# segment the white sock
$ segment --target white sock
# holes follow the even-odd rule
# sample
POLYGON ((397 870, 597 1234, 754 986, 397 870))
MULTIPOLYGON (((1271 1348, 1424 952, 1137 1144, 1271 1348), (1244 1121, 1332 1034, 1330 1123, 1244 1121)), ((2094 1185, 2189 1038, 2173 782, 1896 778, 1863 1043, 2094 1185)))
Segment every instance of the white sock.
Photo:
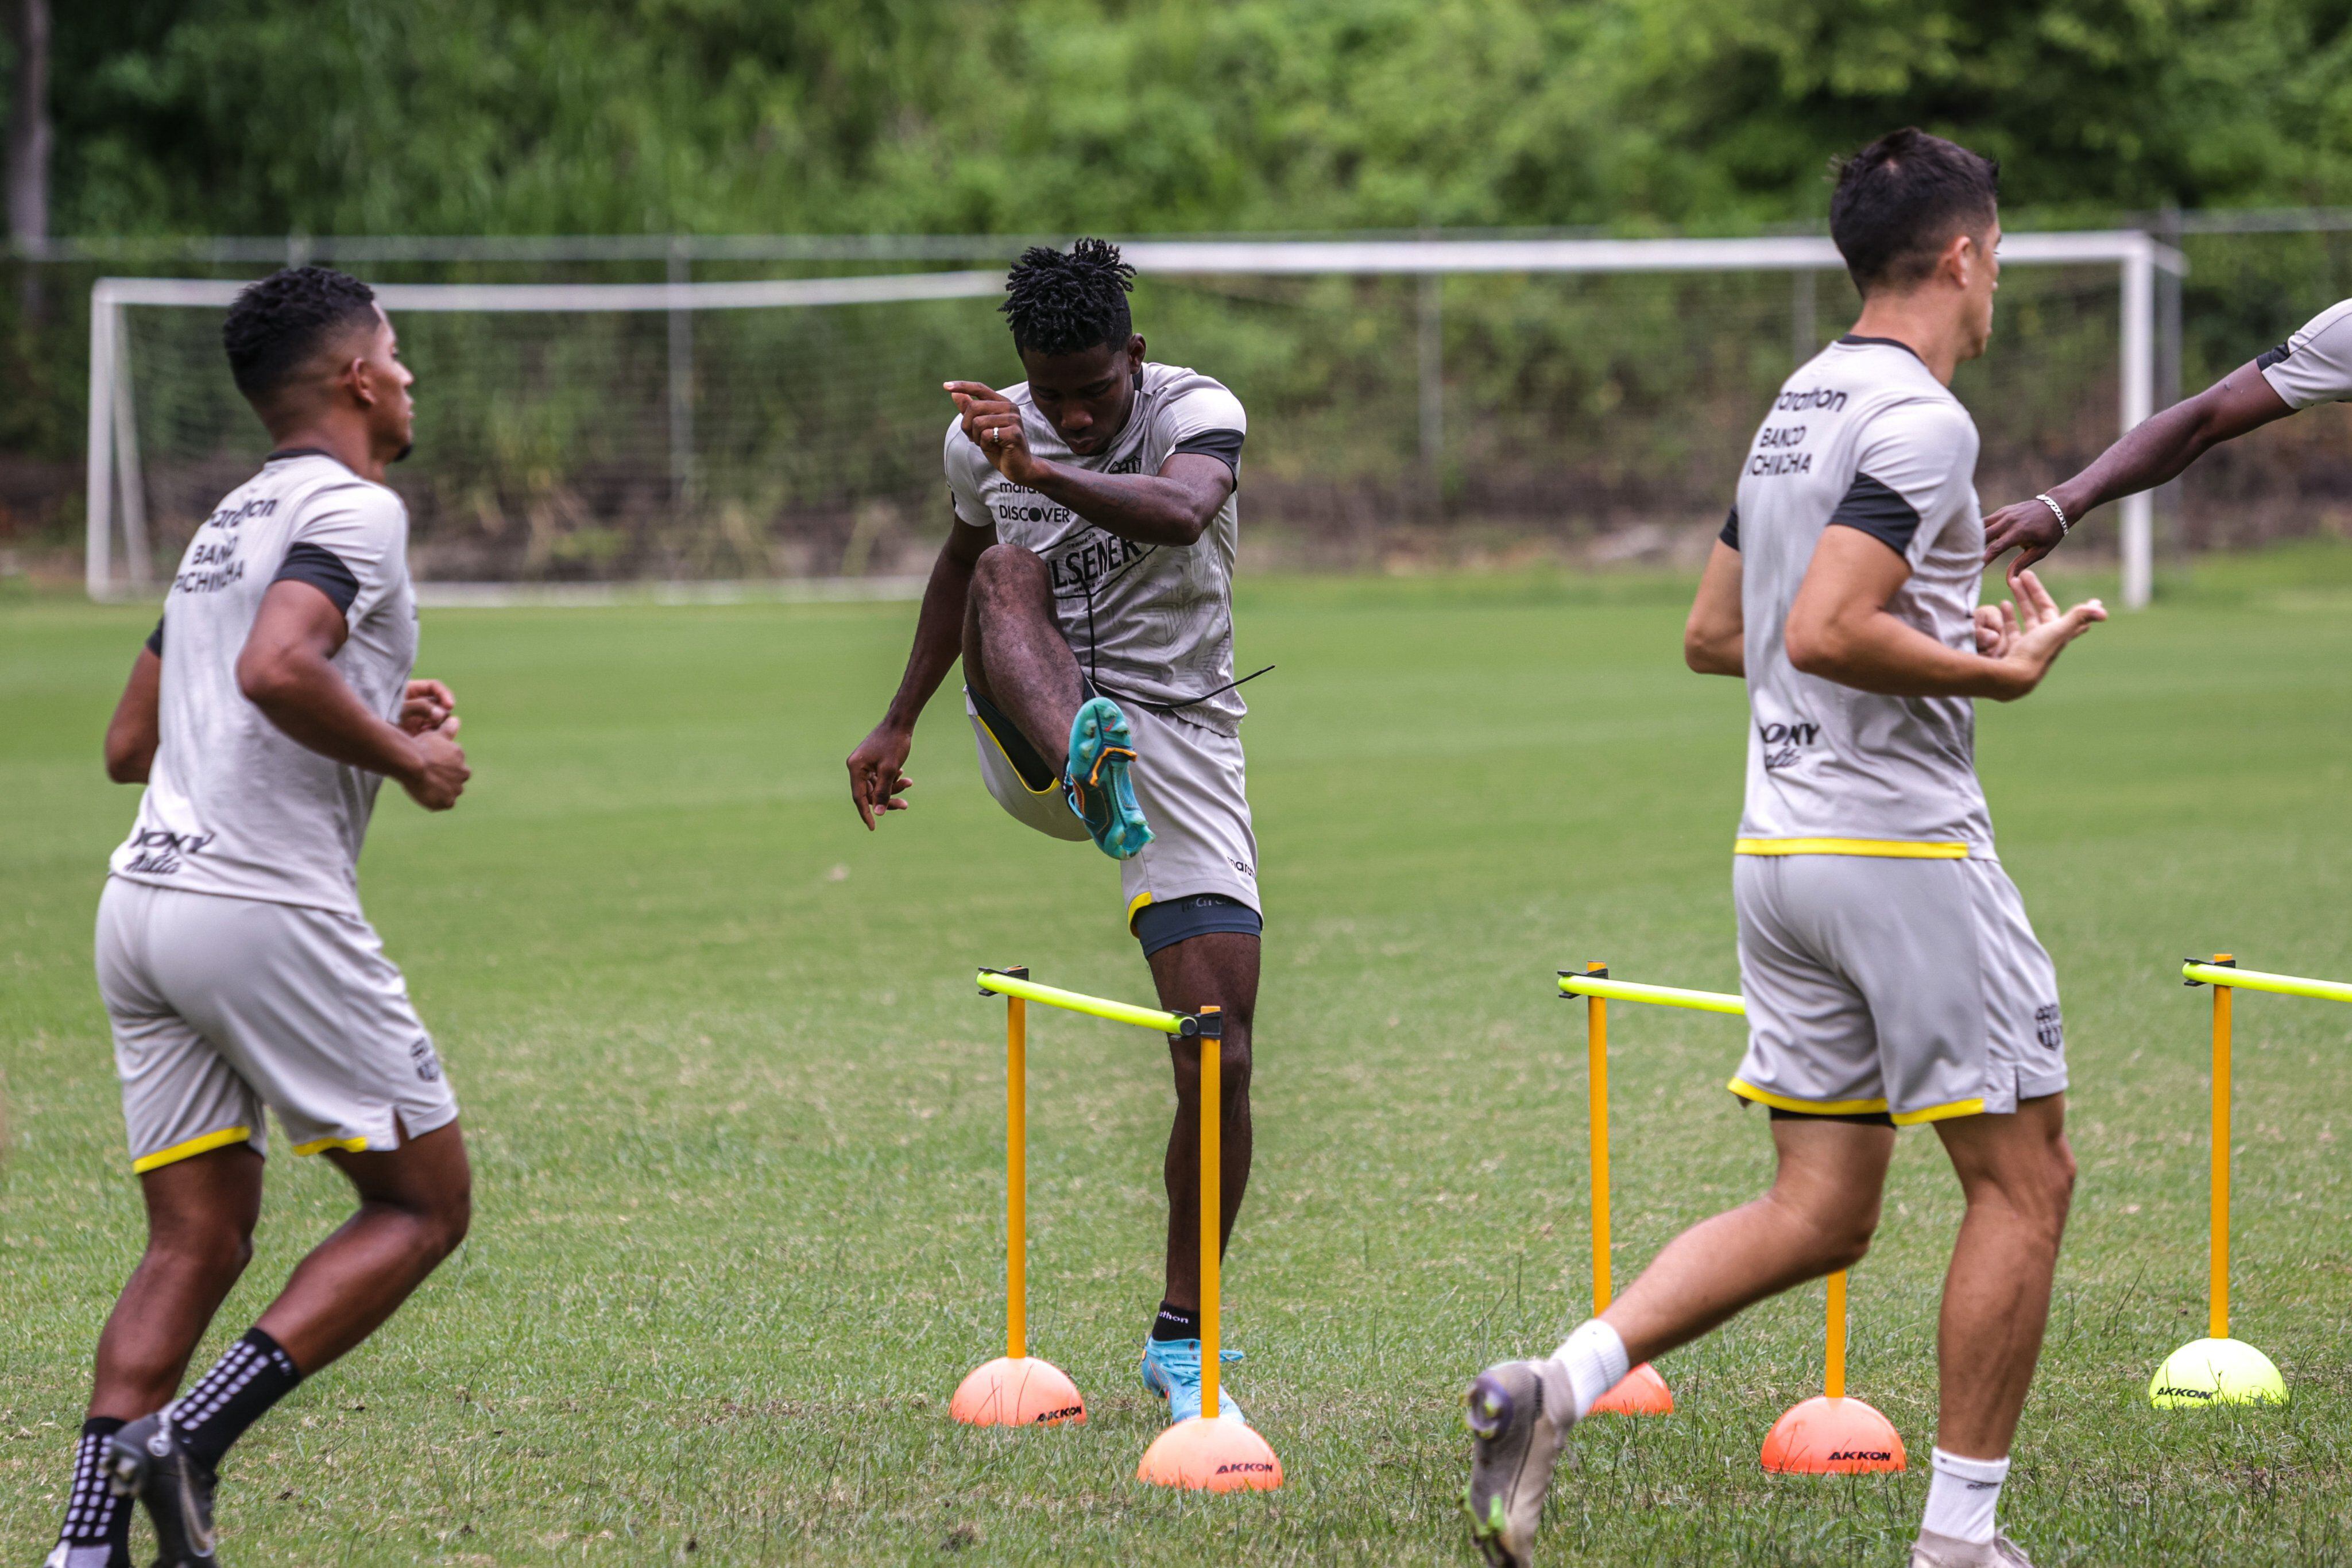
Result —
POLYGON ((1556 1350, 1551 1359, 1564 1366, 1570 1383, 1576 1418, 1582 1419, 1594 1404, 1624 1379, 1629 1370, 1629 1356, 1622 1339, 1612 1327, 1597 1318, 1581 1324, 1556 1350))
POLYGON ((2006 1457, 1992 1460, 1963 1458, 1937 1448, 1932 1449, 1932 1479, 1922 1530, 1971 1543, 1990 1542, 1996 1534, 1995 1514, 1999 1497, 2011 1461, 2006 1457))

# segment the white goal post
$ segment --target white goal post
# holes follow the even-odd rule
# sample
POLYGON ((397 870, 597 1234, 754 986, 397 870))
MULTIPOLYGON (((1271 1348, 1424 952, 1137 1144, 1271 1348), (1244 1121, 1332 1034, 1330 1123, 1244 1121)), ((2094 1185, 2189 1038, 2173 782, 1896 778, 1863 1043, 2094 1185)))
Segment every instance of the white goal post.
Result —
MULTIPOLYGON (((1278 240, 1132 240, 1121 250, 1141 274, 1172 277, 1416 277, 1423 279, 1422 431, 1425 449, 1437 439, 1435 282, 1448 276, 1476 274, 1842 273, 1843 262, 1825 236, 1720 239, 1475 238, 1278 240)), ((987 298, 1002 290, 1003 272, 990 269, 739 282, 451 284, 378 284, 376 297, 393 312, 570 313, 656 312, 668 316, 667 441, 674 473, 692 471, 691 322, 695 312, 797 308, 987 298)), ((245 284, 232 279, 105 277, 92 287, 88 456, 88 591, 98 600, 147 589, 152 565, 125 310, 136 307, 225 308, 245 284), (119 580, 112 565, 119 538, 125 567, 119 580)), ((2181 254, 2138 230, 2007 234, 2001 258, 2010 266, 2115 267, 2119 283, 2118 428, 2127 431, 2155 411, 2157 270, 2186 274, 2181 254)), ((2153 584, 2153 497, 2144 493, 2120 504, 2123 601, 2128 608, 2146 604, 2153 584)))

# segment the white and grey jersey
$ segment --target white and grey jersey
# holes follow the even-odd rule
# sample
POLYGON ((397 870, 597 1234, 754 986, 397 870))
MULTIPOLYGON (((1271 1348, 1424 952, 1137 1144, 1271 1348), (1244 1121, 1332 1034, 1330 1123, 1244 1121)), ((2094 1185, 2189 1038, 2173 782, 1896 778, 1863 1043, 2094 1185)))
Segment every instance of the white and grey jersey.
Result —
POLYGON ((2352 400, 2352 300, 2345 300, 2325 309, 2281 344, 2259 355, 2255 362, 2262 374, 2291 409, 2301 410, 2321 402, 2352 400))
POLYGON ((1948 647, 1974 652, 1973 615, 1982 574, 1983 526, 1972 479, 1979 439, 1966 409, 1908 348, 1888 340, 1847 338, 1831 345, 1787 381, 1753 441, 1723 538, 1741 551, 1746 672, 1752 717, 1740 849, 1752 853, 1803 852, 1790 846, 1839 844, 1826 852, 1993 855, 1990 816, 1973 763, 1973 706, 1968 698, 1890 696, 1864 692, 1798 671, 1788 656, 1784 633, 1791 607, 1826 528, 1840 525, 1866 532, 1903 556, 1912 573, 1885 608, 1948 647))
MULTIPOLYGON (((1230 494, 1197 542, 1189 547, 1142 544, 1114 535, 1039 493, 1014 486, 997 472, 956 421, 945 434, 944 464, 954 511, 966 525, 996 528, 1000 541, 1033 550, 1049 566, 1058 625, 1087 673, 1107 695, 1138 700, 1228 736, 1235 735, 1247 708, 1233 682, 1232 581, 1237 546, 1237 493, 1230 494)), ((1129 420, 1107 450, 1092 455, 1075 455, 1033 403, 1025 382, 1001 393, 1021 411, 1028 449, 1041 459, 1108 474, 1156 474, 1177 452, 1203 452, 1237 468, 1247 422, 1240 401, 1220 382, 1189 369, 1147 362, 1129 420)))
POLYGON ((360 915, 355 869, 381 777, 311 752, 282 733, 242 694, 236 667, 269 585, 291 578, 314 584, 343 612, 349 632, 331 662, 369 709, 396 721, 417 648, 416 608, 406 565, 408 516, 398 496, 318 452, 278 452, 201 525, 184 555, 152 645, 162 654, 158 748, 131 838, 112 854, 111 874, 140 883, 360 915))

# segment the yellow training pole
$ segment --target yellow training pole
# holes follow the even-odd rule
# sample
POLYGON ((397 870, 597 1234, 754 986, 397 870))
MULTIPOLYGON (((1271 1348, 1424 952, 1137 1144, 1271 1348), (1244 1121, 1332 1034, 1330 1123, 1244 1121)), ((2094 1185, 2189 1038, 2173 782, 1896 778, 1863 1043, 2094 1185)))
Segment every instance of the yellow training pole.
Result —
MULTIPOLYGON (((1588 995, 1588 1068, 1594 1296, 1594 1316, 1605 1312, 1612 1300, 1611 1249, 1611 1190, 1607 1077, 1607 999, 1598 995, 1588 995)), ((1605 964, 1588 960, 1589 973, 1605 973, 1605 964)))
POLYGON ((1827 1284, 1825 1395, 1829 1399, 1844 1398, 1847 1314, 1846 1307, 1847 1274, 1843 1270, 1829 1274, 1827 1284))
MULTIPOLYGON (((2218 984, 2213 988, 2210 1242, 2210 1337, 2219 1340, 2229 1338, 2229 1208, 2232 989, 2218 984)), ((2231 964, 2231 955, 2217 954, 2213 961, 2217 967, 2231 964)))
POLYGON ((1008 1201, 1007 1331, 1009 1357, 1016 1361, 1025 1358, 1025 1000, 1008 996, 1007 1104, 1008 1201))
POLYGON ((1201 1052, 1200 1084, 1200 1304, 1203 1417, 1219 1416, 1221 1242, 1222 1047, 1220 1009, 1201 1009, 1202 1027, 1198 1043, 1201 1052))

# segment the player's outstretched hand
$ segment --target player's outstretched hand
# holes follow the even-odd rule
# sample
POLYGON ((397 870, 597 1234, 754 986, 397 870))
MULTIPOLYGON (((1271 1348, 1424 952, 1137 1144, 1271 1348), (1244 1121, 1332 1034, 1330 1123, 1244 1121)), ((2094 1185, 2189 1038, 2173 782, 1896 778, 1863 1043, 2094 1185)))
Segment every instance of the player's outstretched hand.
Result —
POLYGON ((908 802, 899 797, 915 782, 901 770, 911 748, 911 733, 887 722, 878 727, 850 754, 847 762, 853 802, 869 832, 887 812, 908 810, 908 802))
POLYGON ((438 680, 410 680, 406 685, 398 722, 403 731, 413 736, 439 727, 455 711, 455 698, 448 687, 438 680))
POLYGON ((958 381, 942 383, 961 412, 963 433, 1006 478, 1024 485, 1034 460, 1027 447, 1021 413, 1007 398, 981 382, 958 381))
POLYGON ((471 776, 463 750, 456 739, 461 721, 453 714, 437 726, 415 736, 421 758, 411 773, 400 780, 413 799, 428 810, 445 810, 454 806, 471 776))
POLYGON ((1988 565, 2007 550, 2016 549, 2021 553, 2009 568, 2006 575, 2013 591, 2023 593, 2018 587, 2021 574, 2053 553, 2064 533, 2053 508, 2037 497, 2006 507, 1985 520, 1985 560, 1988 565))
POLYGON ((1999 695, 2001 700, 2013 700, 2033 691, 2064 647, 2095 623, 2107 619, 2102 601, 2091 598, 2063 612, 2032 570, 2021 570, 2013 580, 2018 591, 2016 600, 2000 607, 2005 622, 2015 629, 1999 659, 2013 678, 1999 695))

